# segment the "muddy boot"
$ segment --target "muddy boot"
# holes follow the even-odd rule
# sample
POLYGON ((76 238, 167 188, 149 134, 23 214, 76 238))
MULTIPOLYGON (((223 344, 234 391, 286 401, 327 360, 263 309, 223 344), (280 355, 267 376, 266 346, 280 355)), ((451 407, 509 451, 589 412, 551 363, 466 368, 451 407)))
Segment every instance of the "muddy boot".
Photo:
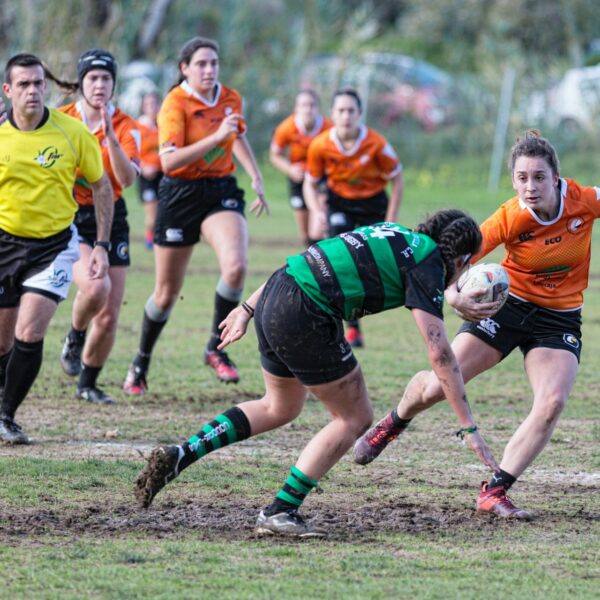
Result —
POLYGON ((134 485, 134 493, 136 500, 140 507, 145 508, 149 507, 157 493, 169 482, 176 478, 179 473, 179 464, 184 455, 184 450, 179 446, 161 446, 152 450, 150 456, 146 465, 137 478, 134 485))

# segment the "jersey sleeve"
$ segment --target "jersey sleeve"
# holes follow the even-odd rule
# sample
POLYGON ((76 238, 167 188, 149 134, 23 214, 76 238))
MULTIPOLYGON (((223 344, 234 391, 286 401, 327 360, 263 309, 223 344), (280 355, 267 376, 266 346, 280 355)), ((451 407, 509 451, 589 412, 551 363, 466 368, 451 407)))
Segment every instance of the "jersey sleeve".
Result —
POLYGON ((600 218, 600 187, 582 187, 582 193, 595 218, 600 218))
POLYGON ((319 138, 315 138, 308 147, 306 171, 306 175, 313 183, 321 180, 325 174, 325 166, 321 143, 319 138))
POLYGON ((405 274, 405 306, 410 309, 420 309, 443 320, 443 303, 445 284, 445 270, 440 250, 436 249, 425 259, 405 274))
POLYGON ((497 247, 505 242, 507 238, 508 229, 507 212, 506 205, 502 205, 499 209, 484 221, 480 227, 483 239, 480 251, 471 258, 471 263, 475 263, 484 257, 497 247))
POLYGON ((175 151, 178 148, 182 148, 185 144, 185 114, 183 108, 177 99, 172 95, 168 95, 161 107, 157 119, 159 134, 159 154, 162 154, 175 151))
POLYGON ((286 126, 287 124, 287 120, 279 124, 275 130, 271 143, 271 151, 278 153, 282 152, 289 144, 288 130, 286 126))
POLYGON ((381 176, 385 179, 393 179, 401 170, 401 165, 397 156, 393 148, 389 142, 382 140, 383 142, 377 152, 376 156, 376 160, 381 172, 381 176))
POLYGON ((78 168, 85 179, 90 183, 95 183, 102 177, 104 170, 102 155, 98 138, 93 134, 83 125, 80 127, 79 157, 78 168))

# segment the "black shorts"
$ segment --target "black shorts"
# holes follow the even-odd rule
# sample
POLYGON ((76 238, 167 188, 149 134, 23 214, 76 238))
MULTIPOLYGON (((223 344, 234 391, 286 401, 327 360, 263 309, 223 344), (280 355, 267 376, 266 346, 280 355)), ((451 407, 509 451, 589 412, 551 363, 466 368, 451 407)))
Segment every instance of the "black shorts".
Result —
POLYGON ((327 383, 341 378, 354 369, 357 362, 350 346, 345 339, 342 321, 325 312, 300 289, 293 278, 285 272, 286 267, 282 267, 272 275, 267 283, 257 304, 254 317, 262 366, 267 372, 280 377, 295 377, 305 385, 309 386, 327 383))
POLYGON ((297 210, 307 209, 305 202, 303 192, 303 182, 295 182, 288 178, 289 196, 289 202, 292 209, 297 210))
POLYGON ((69 228, 50 237, 39 239, 16 236, 0 229, 0 308, 13 308, 19 305, 21 294, 28 292, 36 293, 48 297, 58 303, 67 297, 72 279, 73 264, 79 259, 79 248, 76 229, 71 225, 69 228))
POLYGON ((138 177, 139 185, 139 198, 142 203, 150 202, 154 202, 158 200, 158 192, 160 181, 162 177, 162 173, 158 173, 154 178, 148 179, 141 175, 138 177))
POLYGON ((581 310, 562 312, 550 310, 529 302, 525 302, 509 296, 507 302, 493 317, 477 322, 466 322, 459 328, 459 333, 467 332, 475 336, 500 352, 505 359, 517 345, 525 356, 531 349, 540 347, 566 350, 574 354, 579 362, 582 348, 581 333, 581 310))
MULTIPOLYGON (((111 249, 109 253, 109 266, 130 266, 129 239, 129 225, 127 219, 127 210, 123 198, 119 198, 115 204, 113 222, 111 232, 111 249)), ((93 247, 97 234, 95 212, 93 206, 80 206, 75 216, 75 224, 78 230, 80 243, 93 247)))
POLYGON ((180 179, 163 176, 159 188, 159 201, 154 233, 154 243, 160 246, 186 246, 195 244, 199 241, 201 224, 208 216, 223 211, 237 212, 243 216, 245 204, 243 191, 237 185, 236 179, 231 176, 193 180, 180 179))
POLYGON ((352 230, 360 226, 371 225, 385 220, 386 213, 389 200, 386 192, 382 191, 374 196, 368 198, 357 200, 349 200, 340 196, 328 189, 328 232, 330 237, 352 230))

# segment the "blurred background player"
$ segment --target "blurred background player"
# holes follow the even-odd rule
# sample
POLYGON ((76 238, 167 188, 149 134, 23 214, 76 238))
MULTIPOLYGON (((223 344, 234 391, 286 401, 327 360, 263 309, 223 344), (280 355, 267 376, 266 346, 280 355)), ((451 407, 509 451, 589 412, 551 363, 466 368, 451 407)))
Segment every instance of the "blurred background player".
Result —
POLYGON ((141 112, 137 122, 141 137, 140 161, 139 191, 140 199, 144 208, 144 243, 146 248, 150 250, 153 246, 154 228, 158 202, 158 189, 162 173, 159 155, 157 117, 160 108, 161 98, 157 92, 148 92, 141 99, 141 112))
MULTIPOLYGON (((307 158, 307 170, 304 186, 304 196, 310 211, 312 226, 318 231, 325 226, 330 237, 351 230, 356 227, 384 221, 395 222, 403 195, 403 181, 402 168, 394 150, 383 136, 361 123, 362 104, 358 93, 349 87, 336 91, 333 96, 331 115, 334 127, 314 138, 309 147, 307 158), (319 183, 325 176, 327 183, 327 193, 325 202, 319 194, 319 183), (388 198, 386 187, 391 181, 391 193, 388 198)), ((346 338, 353 347, 362 347, 364 343, 358 320, 351 316, 347 324, 346 338)))
POLYGON ((74 278, 78 291, 73 304, 71 328, 65 339, 60 359, 64 371, 71 376, 79 376, 76 393, 77 398, 94 403, 107 404, 114 402, 112 398, 96 386, 97 380, 114 344, 119 316, 124 294, 126 275, 130 264, 129 245, 129 229, 126 206, 122 194, 123 188, 131 186, 139 172, 139 130, 135 120, 116 107, 111 101, 115 90, 117 67, 113 54, 103 49, 90 49, 80 56, 77 65, 78 83, 69 85, 63 83, 63 87, 79 91, 81 99, 58 109, 83 122, 100 142, 104 167, 110 179, 115 204, 113 222, 109 240, 97 240, 93 197, 87 180, 82 176, 77 179, 74 194, 79 207, 75 219, 79 234, 81 256, 74 268, 74 278), (108 252, 110 265, 108 277, 100 280, 91 280, 86 276, 93 247, 104 244, 108 252))
POLYGON ((361 369, 344 335, 342 317, 347 316, 349 291, 354 291, 350 303, 366 315, 404 306, 410 310, 424 342, 430 364, 441 380, 470 446, 484 464, 493 470, 497 465, 476 427, 467 401, 462 379, 444 329, 442 306, 444 288, 458 278, 481 243, 481 233, 476 223, 460 210, 445 210, 434 214, 413 231, 393 223, 383 223, 365 227, 313 244, 304 254, 288 257, 287 264, 279 270, 241 306, 230 313, 223 324, 223 347, 243 336, 250 320, 254 315, 266 392, 262 399, 244 402, 218 415, 180 446, 161 446, 153 450, 144 469, 136 479, 135 494, 140 506, 148 507, 157 493, 184 469, 213 450, 284 425, 299 416, 309 391, 321 401, 331 414, 331 421, 309 441, 273 502, 258 515, 257 528, 258 534, 279 534, 298 537, 322 537, 326 532, 304 521, 298 512, 308 494, 345 453, 372 420, 372 408, 361 369), (326 264, 335 277, 325 276, 320 266, 326 264))
MULTIPOLYGON (((72 280, 73 264, 79 259, 79 247, 76 228, 72 224, 77 205, 73 198, 73 188, 77 172, 86 177, 94 196, 98 239, 108 240, 113 210, 110 185, 104 171, 98 142, 81 123, 45 106, 44 102, 49 74, 38 57, 24 53, 10 57, 5 69, 3 92, 12 104, 6 120, 0 115, 0 146, 3 150, 0 165, 0 346, 0 440, 14 444, 26 444, 31 441, 15 421, 15 414, 28 393, 38 374, 42 363, 44 337, 59 302, 66 298, 72 280)), ((90 280, 103 280, 108 270, 108 257, 105 247, 99 246, 91 251, 86 277, 90 280)))
MULTIPOLYGON (((302 242, 307 246, 324 237, 325 231, 315 239, 311 238, 309 234, 309 212, 304 200, 303 187, 308 146, 315 136, 330 128, 333 123, 320 113, 320 99, 314 90, 307 89, 299 91, 295 99, 294 112, 278 125, 273 136, 270 149, 270 159, 273 165, 288 177, 289 189, 289 202, 294 212, 297 228, 302 242)), ((324 197, 321 202, 325 201, 324 197)))
MULTIPOLYGON (((505 305, 492 317, 476 322, 465 322, 452 343, 465 383, 496 365, 518 347, 524 355, 524 366, 533 394, 533 406, 506 446, 500 466, 489 482, 485 482, 476 503, 477 511, 491 512, 503 518, 531 519, 531 513, 515 506, 506 493, 546 446, 574 385, 581 353, 581 312, 584 290, 588 285, 593 222, 600 216, 600 188, 580 186, 576 181, 560 177, 559 161, 554 147, 535 130, 528 130, 512 148, 509 167, 516 196, 506 202, 482 224, 483 245, 473 259, 475 263, 501 244, 505 246, 506 256, 502 263, 510 276, 510 295, 505 305)), ((354 449, 355 460, 363 465, 375 459, 391 440, 396 438, 416 415, 444 399, 442 385, 434 373, 423 371, 414 376, 397 408, 361 438, 354 449)), ((478 307, 471 295, 459 294, 454 285, 446 295, 448 302, 469 318, 478 307)))
POLYGON ((145 305, 139 349, 128 372, 123 388, 130 395, 144 394, 151 354, 182 287, 187 267, 196 243, 203 237, 216 254, 221 275, 216 288, 213 323, 204 354, 204 362, 211 367, 220 381, 236 383, 239 379, 239 372, 226 353, 216 349, 220 341, 219 323, 240 303, 247 267, 248 232, 244 212, 244 193, 233 176, 235 156, 249 175, 257 198, 250 208, 258 216, 268 208, 264 195, 262 177, 246 135, 246 124, 242 114, 242 98, 236 91, 223 85, 219 80, 219 47, 216 41, 198 37, 186 43, 180 52, 178 64, 180 74, 179 83, 172 88, 163 103, 158 116, 160 156, 164 174, 159 187, 159 200, 154 239, 155 288, 145 305))

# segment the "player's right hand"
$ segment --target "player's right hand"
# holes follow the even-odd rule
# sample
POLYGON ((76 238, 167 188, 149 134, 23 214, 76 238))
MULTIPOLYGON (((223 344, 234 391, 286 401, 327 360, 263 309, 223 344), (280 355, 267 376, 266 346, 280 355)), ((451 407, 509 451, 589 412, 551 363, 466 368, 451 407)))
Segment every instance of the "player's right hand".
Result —
POLYGON ((494 457, 478 430, 472 433, 464 433, 464 439, 469 446, 476 454, 481 462, 489 468, 495 474, 500 468, 494 457))
POLYGON ((219 329, 221 329, 221 342, 217 348, 220 351, 230 344, 240 339, 246 333, 247 327, 251 317, 248 313, 242 306, 238 306, 230 312, 226 318, 219 324, 219 329))
POLYGON ((239 125, 242 118, 243 118, 241 114, 237 113, 232 113, 224 118, 219 127, 215 133, 217 139, 217 143, 220 143, 224 141, 232 134, 239 134, 239 125))

